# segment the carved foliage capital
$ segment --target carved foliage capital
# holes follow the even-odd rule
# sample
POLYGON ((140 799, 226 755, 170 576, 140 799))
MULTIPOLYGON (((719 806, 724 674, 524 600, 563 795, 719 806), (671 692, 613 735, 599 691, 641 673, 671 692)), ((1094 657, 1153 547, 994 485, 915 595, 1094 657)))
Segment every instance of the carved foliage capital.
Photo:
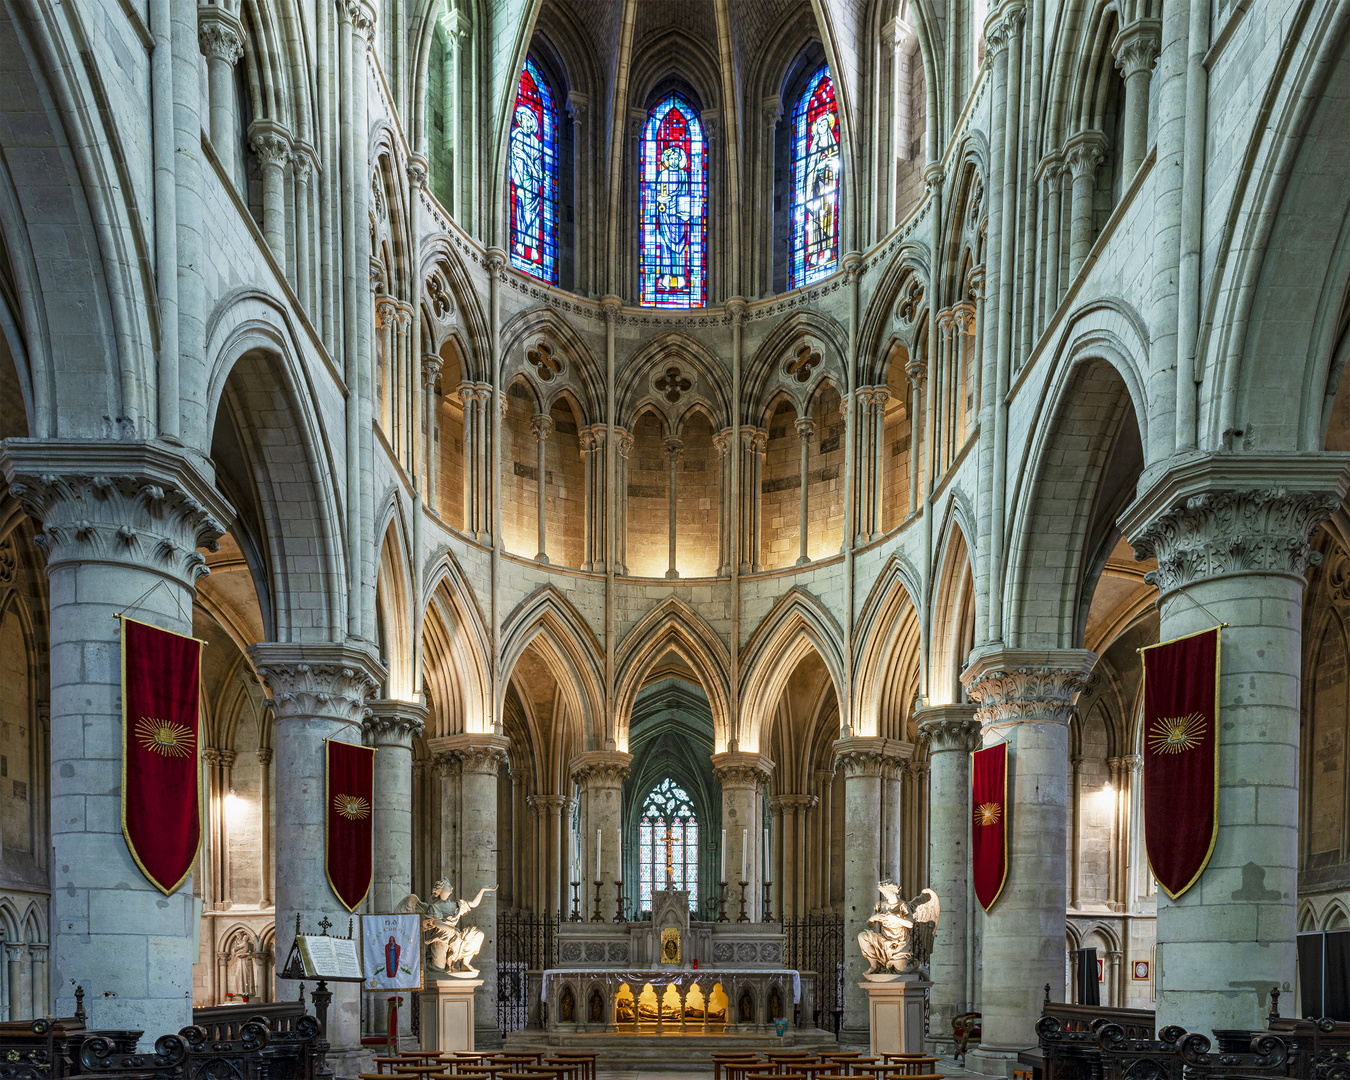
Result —
POLYGON ((209 572, 198 549, 217 550, 217 541, 233 518, 234 511, 184 457, 158 444, 112 443, 90 440, 9 440, 0 447, 0 462, 12 494, 41 526, 34 542, 46 552, 49 566, 68 561, 103 561, 168 572, 188 585, 209 572), (107 471, 94 472, 89 463, 100 462, 107 471))
POLYGON ((1122 29, 1112 43, 1112 50, 1117 68, 1126 79, 1135 74, 1150 72, 1160 53, 1161 22, 1154 19, 1139 19, 1122 29))
POLYGON ((905 762, 913 750, 913 745, 880 737, 856 736, 838 740, 834 743, 836 772, 842 771, 846 779, 867 778, 898 779, 905 762))
POLYGON ((210 60, 224 61, 232 67, 243 57, 243 30, 237 20, 223 8, 215 6, 208 7, 202 6, 198 14, 198 37, 200 51, 210 60))
POLYGON ((981 725, 975 717, 976 707, 972 705, 956 705, 920 710, 917 715, 919 736, 929 742, 930 754, 956 751, 969 753, 979 746, 981 725))
POLYGON ((256 121, 249 127, 250 145, 257 156, 262 167, 284 167, 289 161, 291 154, 291 140, 288 133, 278 125, 265 121, 256 121))
POLYGON ((1194 495, 1164 511, 1131 538, 1136 559, 1156 558, 1159 566, 1145 577, 1163 593, 1204 579, 1246 572, 1284 573, 1302 577, 1308 568, 1321 562, 1321 553, 1312 549, 1308 541, 1315 529, 1339 507, 1338 495, 1325 492, 1291 492, 1281 487, 1255 490, 1212 491, 1194 495))
POLYGON ((579 755, 570 762, 571 779, 581 788, 620 788, 628 776, 633 758, 631 754, 618 751, 593 751, 579 755))
POLYGON ((385 745, 411 747, 412 741, 424 734, 428 710, 427 706, 419 703, 387 699, 380 699, 370 702, 363 720, 363 728, 368 744, 378 747, 385 745))
POLYGON ((722 787, 758 787, 767 783, 774 767, 772 761, 760 754, 736 751, 713 755, 712 760, 714 777, 722 787))
POLYGON ((508 749, 509 741, 504 737, 496 735, 465 733, 437 741, 436 758, 444 771, 447 766, 457 766, 462 773, 496 776, 503 767, 510 769, 508 749))
POLYGON ((1106 138, 1103 133, 1093 130, 1088 130, 1073 136, 1066 145, 1064 151, 1064 164, 1074 179, 1093 176, 1105 158, 1106 138))
POLYGON ((1097 655, 1087 650, 1062 650, 1054 652, 1038 652, 1027 650, 1002 650, 983 657, 977 656, 963 674, 967 693, 979 705, 974 717, 982 725, 1024 722, 1068 725, 1073 715, 1075 698, 1085 687, 1097 655))
POLYGON ((278 720, 322 718, 355 726, 362 724, 366 711, 366 702, 385 676, 385 670, 373 654, 363 649, 345 645, 295 645, 287 643, 265 642, 250 646, 248 653, 269 694, 266 703, 278 720))

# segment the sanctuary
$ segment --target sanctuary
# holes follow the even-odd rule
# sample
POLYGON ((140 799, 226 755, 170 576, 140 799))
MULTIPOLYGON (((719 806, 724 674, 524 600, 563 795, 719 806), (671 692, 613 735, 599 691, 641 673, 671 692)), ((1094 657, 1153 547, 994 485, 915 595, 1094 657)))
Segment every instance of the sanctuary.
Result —
POLYGON ((599 1064, 702 1061, 729 1047, 915 1053, 991 1075, 1075 1061, 1093 1075, 1192 1080, 1206 1072, 1322 1080, 1349 1042, 1350 931, 1350 2, 1318 0, 29 0, 0 7, 0 1077, 368 1075, 391 1049, 599 1053, 599 1064))

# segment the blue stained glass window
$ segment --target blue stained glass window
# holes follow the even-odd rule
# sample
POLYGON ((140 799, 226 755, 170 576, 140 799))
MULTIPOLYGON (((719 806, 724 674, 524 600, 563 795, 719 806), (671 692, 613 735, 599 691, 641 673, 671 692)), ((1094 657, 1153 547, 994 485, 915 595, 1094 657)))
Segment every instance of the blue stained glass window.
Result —
POLYGON ((532 58, 527 57, 520 79, 509 141, 511 262, 514 267, 550 284, 557 284, 556 220, 557 216, 556 174, 557 170, 556 114, 551 91, 532 58))
POLYGON ((668 777, 651 791, 644 802, 639 828, 639 909, 651 911, 654 891, 669 889, 689 891, 691 907, 698 907, 698 824, 689 795, 668 777))
POLYGON ((672 92, 649 112, 641 143, 640 178, 640 303, 644 306, 671 308, 703 307, 706 303, 706 250, 707 165, 704 132, 697 112, 686 100, 672 92))
POLYGON ((830 274, 837 268, 839 259, 839 211, 841 168, 838 119, 834 90, 828 66, 823 64, 808 80, 793 109, 792 118, 792 205, 789 288, 802 287, 830 274))

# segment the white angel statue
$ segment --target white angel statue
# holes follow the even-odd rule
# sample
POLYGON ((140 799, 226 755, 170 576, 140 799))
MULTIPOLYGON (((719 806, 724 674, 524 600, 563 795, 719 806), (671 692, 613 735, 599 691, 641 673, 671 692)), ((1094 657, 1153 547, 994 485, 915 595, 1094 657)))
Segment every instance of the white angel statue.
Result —
POLYGON ((886 879, 877 885, 884 899, 877 903, 866 924, 871 928, 858 934, 859 947, 869 963, 868 975, 881 971, 895 973, 914 971, 926 974, 940 911, 939 899, 931 889, 926 889, 916 898, 908 902, 900 900, 898 884, 886 879))
POLYGON ((496 892, 497 886, 482 888, 472 902, 452 899, 453 887, 442 877, 433 884, 431 901, 422 902, 414 893, 406 896, 400 906, 405 913, 422 915, 423 941, 430 951, 431 966, 456 977, 471 978, 480 973, 471 963, 483 946, 485 938, 482 930, 474 927, 460 928, 460 920, 470 911, 479 905, 487 892, 496 892))

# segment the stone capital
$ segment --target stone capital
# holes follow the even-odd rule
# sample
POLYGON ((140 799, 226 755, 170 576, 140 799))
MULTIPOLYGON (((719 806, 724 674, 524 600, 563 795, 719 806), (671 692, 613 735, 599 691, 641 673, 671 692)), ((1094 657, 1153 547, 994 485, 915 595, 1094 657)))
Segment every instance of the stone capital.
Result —
POLYGON ((603 449, 607 430, 606 425, 595 425, 580 429, 578 434, 580 449, 583 456, 603 449))
POLYGON ((633 755, 620 751, 588 751, 575 756, 568 765, 572 780, 581 788, 620 788, 628 777, 633 755))
POLYGON ((626 430, 621 428, 616 428, 615 433, 616 450, 623 459, 628 459, 634 445, 634 436, 626 430))
POLYGON ((920 708, 915 714, 920 738, 928 742, 930 755, 956 751, 968 753, 979 747, 981 726, 975 715, 978 706, 970 702, 920 708))
POLYGON ((461 733, 432 740, 429 748, 443 772, 447 766, 458 766, 461 772, 496 776, 502 767, 510 768, 508 751, 509 741, 506 737, 484 733, 461 733))
POLYGON ((733 434, 731 428, 727 428, 713 435, 712 441, 720 459, 726 457, 730 452, 732 446, 733 434))
POLYGON ((816 425, 814 419, 808 417, 804 417, 797 420, 795 424, 796 431, 800 439, 804 442, 808 442, 815 435, 816 425))
MULTIPOLYGON (((815 795, 800 793, 788 793, 776 797, 779 809, 793 813, 803 813, 815 807, 819 800, 815 795)), ((775 800, 770 799, 771 807, 775 800)))
POLYGON ((866 777, 888 779, 897 779, 905 762, 913 752, 913 744, 877 736, 850 736, 834 741, 834 760, 836 773, 842 770, 846 779, 866 777))
POLYGON ((1127 81, 1133 74, 1150 72, 1160 53, 1161 33, 1161 22, 1157 19, 1137 19, 1121 29, 1111 43, 1111 50, 1117 67, 1127 81))
POLYGON ((385 746, 411 748, 414 739, 421 737, 424 733, 429 710, 425 704, 392 699, 374 699, 369 702, 363 724, 366 744, 379 748, 385 746))
POLYGON ((1119 519, 1119 526, 1134 548, 1136 559, 1156 558, 1158 566, 1145 577, 1163 595, 1205 579, 1251 573, 1290 575, 1302 580, 1307 567, 1319 564, 1321 556, 1308 543, 1314 532, 1341 504, 1350 485, 1350 453, 1323 453, 1191 455, 1169 462, 1146 488, 1147 476, 1140 483, 1142 493, 1119 519))
POLYGON ((748 307, 747 302, 743 297, 738 296, 727 299, 725 306, 726 310, 733 320, 733 324, 739 324, 743 319, 748 307))
POLYGON ((734 787, 757 787, 767 783, 774 767, 773 761, 762 754, 743 751, 730 751, 719 754, 714 754, 711 759, 714 777, 723 788, 734 787))
POLYGON ((421 375, 424 388, 429 392, 434 390, 435 385, 440 376, 443 364, 442 358, 434 354, 424 354, 421 361, 421 375))
POLYGON ((0 468, 12 494, 41 527, 34 541, 45 551, 49 568, 68 562, 101 562, 167 574, 190 586, 209 571, 198 548, 216 551, 218 539, 234 519, 235 511, 191 458, 166 444, 93 440, 15 439, 0 442, 0 468))
POLYGON ((537 442, 544 442, 553 432, 554 424, 551 418, 546 414, 535 414, 531 420, 531 432, 537 442))
POLYGON ((507 254, 502 248, 492 247, 487 250, 486 266, 491 277, 500 279, 507 263, 507 254))
POLYGON ((666 438, 664 445, 664 451, 671 460, 672 465, 676 464, 681 460, 684 449, 684 444, 682 440, 677 438, 666 438))
POLYGON ((376 324, 377 328, 393 327, 397 324, 399 308, 398 302, 390 296, 378 296, 375 301, 376 324))
POLYGON ((261 166, 265 168, 271 166, 284 167, 291 158, 291 136, 287 129, 273 121, 262 119, 251 123, 248 130, 251 147, 258 158, 261 166))
POLYGON ((1064 165, 1075 180, 1094 175, 1098 167, 1104 161, 1107 142, 1106 134, 1095 130, 1085 130, 1071 136, 1065 145, 1063 153, 1064 165))
POLYGON ((944 181, 945 173, 942 165, 938 162, 931 162, 924 168, 922 176, 926 190, 930 195, 939 192, 944 181))
POLYGON ((1068 725, 1073 715, 1075 698, 1086 686, 1087 679, 1097 659, 1097 653, 1081 649, 1050 650, 1008 649, 996 646, 976 651, 961 676, 969 696, 978 706, 975 717, 983 727, 1028 723, 1068 725))
POLYGON ((905 373, 908 380, 916 389, 920 388, 925 384, 927 376, 927 363, 925 358, 917 353, 912 353, 910 358, 905 367, 905 373))
POLYGON ((221 5, 200 5, 197 10, 199 48, 208 60, 224 61, 232 67, 242 58, 244 34, 241 23, 234 14, 221 5))
POLYGON ((387 672, 373 650, 367 646, 316 643, 260 642, 248 647, 248 655, 268 691, 267 707, 271 708, 278 724, 287 720, 320 718, 359 727, 364 719, 367 701, 385 679, 387 672))
POLYGON ((425 156, 415 153, 410 156, 407 166, 407 175, 414 190, 421 189, 425 186, 428 174, 428 162, 425 156))
POLYGON ((622 299, 616 295, 611 294, 607 294, 600 299, 600 305, 603 316, 607 324, 612 322, 620 312, 622 305, 622 299))
POLYGON ((538 794, 525 797, 527 805, 546 816, 550 811, 559 812, 570 801, 566 796, 550 794, 538 794))
POLYGON ((258 761, 261 766, 266 766, 271 764, 274 758, 274 749, 270 747, 261 747, 256 752, 256 756, 258 761))

